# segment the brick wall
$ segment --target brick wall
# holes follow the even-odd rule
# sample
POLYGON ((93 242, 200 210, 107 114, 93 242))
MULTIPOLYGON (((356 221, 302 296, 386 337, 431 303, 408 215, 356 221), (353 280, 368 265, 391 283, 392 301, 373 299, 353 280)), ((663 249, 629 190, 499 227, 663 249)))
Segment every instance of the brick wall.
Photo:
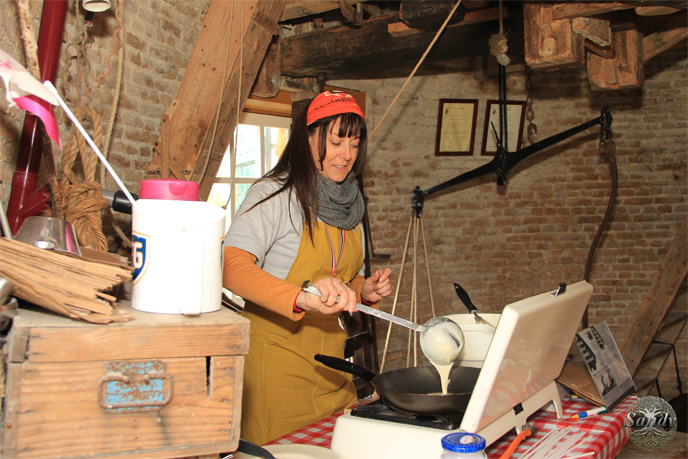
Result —
MULTIPOLYGON (((429 269, 436 314, 466 313, 453 290, 454 281, 462 285, 482 312, 498 312, 510 302, 556 288, 558 283, 583 280, 590 246, 606 210, 611 188, 610 163, 598 152, 600 129, 596 126, 528 158, 511 170, 506 188, 498 185, 493 174, 426 197, 422 218, 428 261, 423 257, 423 240, 418 243, 418 256, 413 256, 413 241, 408 248, 396 313, 409 314, 413 277, 413 259, 417 260, 418 321, 422 323, 432 315, 425 264, 429 269)), ((608 106, 613 116, 612 128, 618 171, 618 189, 613 214, 594 255, 590 278, 595 290, 589 306, 589 324, 607 321, 619 345, 661 264, 664 256, 686 214, 687 113, 687 63, 685 47, 662 54, 646 63, 643 90, 591 92, 584 68, 531 74, 533 106, 539 141, 599 116, 602 106, 608 106)), ((371 140, 365 179, 375 251, 389 254, 397 283, 411 215, 411 198, 414 187, 429 188, 489 161, 480 154, 486 100, 499 97, 495 76, 477 77, 468 62, 465 69, 453 75, 414 77, 371 140), (436 157, 434 153, 439 99, 480 99, 473 156, 436 157)), ((367 92, 369 129, 374 130, 406 79, 382 79, 358 81, 336 81, 331 84, 367 92)), ((389 370, 404 364, 407 352, 406 331, 394 329, 387 357, 389 370)), ((508 95, 510 100, 526 100, 525 72, 508 73, 508 95)), ((678 394, 672 358, 662 374, 662 394, 666 399, 678 394)), ((684 329, 678 347, 682 381, 688 381, 687 337, 684 329)), ((387 323, 378 323, 379 347, 383 349, 387 323)), ((686 296, 680 295, 675 308, 687 309, 686 296)), ((391 311, 393 299, 387 299, 382 308, 391 311)), ((373 262, 377 268, 386 262, 373 262)))
MULTIPOLYGON (((98 145, 131 193, 137 193, 152 155, 154 143, 158 136, 161 117, 170 105, 177 91, 209 4, 209 0, 184 1, 180 0, 125 1, 120 17, 124 27, 124 51, 120 91, 116 91, 118 59, 112 37, 119 26, 115 14, 120 1, 113 0, 111 9, 103 13, 96 13, 89 24, 85 20, 81 2, 69 1, 58 69, 56 86, 71 109, 77 114, 80 106, 96 111, 103 124, 103 140, 107 131, 114 105, 117 111, 110 146, 98 145), (89 89, 94 101, 89 102, 89 89)), ((0 157, 0 200, 6 205, 10 195, 10 188, 23 120, 23 113, 15 108, 9 110, 3 96, 0 109, 2 135, 0 157)), ((7 2, 7 7, 0 12, 0 23, 6 33, 0 34, 0 46, 19 61, 26 63, 20 35, 15 2, 7 2)), ((57 112, 64 144, 75 131, 62 112, 57 112)), ((41 2, 31 0, 30 4, 36 34, 38 34, 41 11, 41 2)), ((115 182, 106 172, 103 189, 118 190, 115 182)), ((83 123, 90 135, 96 139, 92 121, 86 118, 83 123)), ((121 225, 127 233, 129 217, 118 213, 121 225)), ((54 146, 58 170, 61 170, 61 155, 54 146)), ((117 241, 112 241, 110 251, 114 249, 117 241)))
MULTIPOLYGON (((426 198, 422 219, 429 260, 422 257, 424 241, 419 241, 417 258, 410 247, 399 292, 398 314, 407 314, 411 295, 413 259, 417 260, 419 322, 431 316, 426 274, 429 268, 436 314, 465 313, 451 286, 455 281, 464 286, 482 312, 498 312, 507 303, 554 288, 558 282, 581 281, 591 243, 606 208, 611 185, 609 164, 598 152, 599 128, 593 128, 523 161, 511 171, 507 187, 499 187, 492 176, 475 180, 426 198)), ((596 290, 590 304, 590 323, 607 320, 619 344, 658 269, 681 221, 686 217, 687 73, 686 48, 664 53, 645 64, 645 85, 638 91, 591 92, 583 68, 532 74, 534 110, 539 140, 599 116, 601 107, 608 104, 614 118, 612 128, 619 174, 619 185, 613 218, 597 248, 590 279, 596 290)), ((496 78, 475 75, 471 61, 451 75, 415 77, 373 137, 365 182, 376 252, 391 254, 390 263, 398 280, 411 211, 411 196, 415 185, 426 189, 485 163, 489 158, 479 156, 486 99, 497 99, 496 78), (474 156, 434 157, 434 149, 439 98, 480 99, 474 156)), ((110 161, 131 192, 137 192, 159 131, 160 118, 174 98, 209 1, 153 0, 144 2, 127 1, 124 9, 125 47, 122 89, 109 154, 110 161)), ((77 66, 75 55, 84 26, 71 0, 67 18, 57 86, 73 109, 85 101, 87 86, 96 86, 96 76, 107 73, 107 59, 113 51, 111 36, 118 26, 113 11, 95 15, 85 42, 85 56, 77 66)), ((23 113, 8 108, 3 96, 0 100, 0 202, 8 201, 23 113)), ((327 82, 367 92, 369 129, 374 129, 405 80, 401 79, 327 82)), ((14 1, 0 12, 0 47, 24 63, 14 1)), ((107 126, 114 98, 116 57, 112 57, 112 71, 99 89, 92 90, 94 101, 87 106, 97 111, 107 126)), ((401 366, 406 356, 405 332, 394 330, 387 369, 401 366)), ((508 74, 509 99, 525 100, 525 75, 520 72, 508 74)), ((678 344, 682 381, 688 381, 688 341, 685 329, 678 344)), ((676 396, 674 368, 670 362, 663 373, 663 397, 676 396)), ((40 2, 31 0, 30 5, 37 32, 40 2)), ((73 129, 61 117, 61 131, 66 139, 73 129)), ((687 309, 686 295, 681 295, 675 307, 687 309)), ((378 324, 382 348, 386 325, 378 324)), ((107 176, 104 188, 116 189, 114 182, 107 176)), ((392 299, 384 301, 383 309, 391 310, 392 299)))

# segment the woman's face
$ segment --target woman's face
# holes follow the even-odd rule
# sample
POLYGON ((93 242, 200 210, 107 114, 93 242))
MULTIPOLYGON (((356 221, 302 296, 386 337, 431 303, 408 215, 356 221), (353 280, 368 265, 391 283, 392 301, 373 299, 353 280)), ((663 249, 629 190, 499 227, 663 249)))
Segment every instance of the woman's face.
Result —
POLYGON ((326 137, 326 152, 321 166, 319 151, 320 128, 309 137, 309 141, 312 155, 317 168, 322 175, 335 182, 339 183, 344 181, 353 167, 358 156, 359 142, 359 137, 339 137, 339 120, 329 125, 329 131, 326 137))

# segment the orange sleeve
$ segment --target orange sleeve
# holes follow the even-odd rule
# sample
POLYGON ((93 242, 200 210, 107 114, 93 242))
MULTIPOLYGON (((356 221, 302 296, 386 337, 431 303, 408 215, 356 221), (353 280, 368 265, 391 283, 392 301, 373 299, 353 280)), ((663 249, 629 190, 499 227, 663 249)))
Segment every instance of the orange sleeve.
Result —
POLYGON ((238 295, 272 311, 294 320, 300 320, 305 312, 295 312, 293 308, 298 295, 301 291, 300 287, 289 283, 275 276, 268 273, 256 265, 256 256, 246 251, 233 247, 224 247, 223 286, 238 295))

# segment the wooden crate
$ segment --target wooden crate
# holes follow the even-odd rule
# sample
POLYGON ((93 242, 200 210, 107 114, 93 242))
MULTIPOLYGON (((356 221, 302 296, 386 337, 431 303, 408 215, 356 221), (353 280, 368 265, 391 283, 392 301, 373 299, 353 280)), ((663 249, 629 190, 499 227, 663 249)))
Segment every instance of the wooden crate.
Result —
POLYGON ((22 307, 7 337, 3 435, 0 458, 102 458, 106 457, 157 458, 187 457, 233 451, 238 448, 244 355, 248 350, 249 321, 227 309, 195 316, 155 314, 129 310, 135 317, 133 321, 103 325, 87 324, 56 315, 45 310, 22 307))

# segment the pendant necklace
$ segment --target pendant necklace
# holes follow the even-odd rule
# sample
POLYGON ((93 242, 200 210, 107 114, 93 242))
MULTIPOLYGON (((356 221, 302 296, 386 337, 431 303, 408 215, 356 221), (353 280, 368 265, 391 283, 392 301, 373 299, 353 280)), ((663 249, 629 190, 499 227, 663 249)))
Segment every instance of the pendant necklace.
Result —
MULTIPOLYGON (((325 224, 326 231, 331 250, 332 258, 332 265, 333 277, 336 277, 337 268, 341 260, 344 248, 346 236, 345 230, 341 229, 341 248, 339 254, 335 262, 335 251, 333 242, 329 232, 328 226, 329 225, 325 224)), ((346 312, 340 312, 338 316, 338 322, 341 329, 345 331, 347 330, 346 325, 346 321, 343 316, 346 312)))
POLYGON ((337 268, 341 260, 344 248, 346 235, 344 229, 341 229, 341 246, 340 250, 339 255, 335 261, 335 251, 333 242, 329 232, 328 225, 325 223, 325 227, 329 243, 331 248, 332 258, 332 265, 333 277, 336 277, 337 268))

